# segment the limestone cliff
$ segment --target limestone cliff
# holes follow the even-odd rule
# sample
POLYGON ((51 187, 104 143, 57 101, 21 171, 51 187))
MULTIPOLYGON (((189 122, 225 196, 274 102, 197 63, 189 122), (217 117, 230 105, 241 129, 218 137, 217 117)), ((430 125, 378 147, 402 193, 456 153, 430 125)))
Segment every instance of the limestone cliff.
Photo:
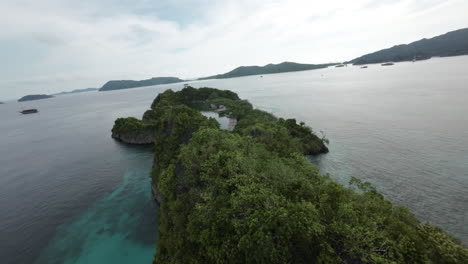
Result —
POLYGON ((125 143, 142 145, 145 144, 153 144, 156 132, 155 127, 151 124, 131 117, 129 118, 120 118, 116 120, 114 126, 112 130, 112 137, 125 143))

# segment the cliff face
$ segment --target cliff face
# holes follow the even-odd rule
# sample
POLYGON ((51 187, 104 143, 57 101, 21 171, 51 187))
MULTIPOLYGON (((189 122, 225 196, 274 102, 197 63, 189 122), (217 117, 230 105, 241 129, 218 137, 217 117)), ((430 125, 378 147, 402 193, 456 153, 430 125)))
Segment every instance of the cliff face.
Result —
POLYGON ((155 130, 150 128, 147 128, 139 131, 114 132, 112 132, 112 137, 123 142, 131 144, 143 145, 144 144, 154 144, 155 130))
POLYGON ((128 118, 121 118, 117 119, 112 130, 112 137, 125 143, 142 145, 143 144, 153 144, 155 139, 156 131, 155 127, 152 124, 130 117, 128 118))
POLYGON ((159 205, 161 204, 162 200, 162 196, 159 191, 157 185, 154 183, 151 184, 153 198, 155 202, 159 205))
POLYGON ((305 146, 304 154, 307 155, 315 155, 323 153, 328 153, 329 151, 328 147, 327 146, 322 139, 318 138, 318 137, 314 135, 310 137, 313 139, 309 142, 304 144, 305 146))

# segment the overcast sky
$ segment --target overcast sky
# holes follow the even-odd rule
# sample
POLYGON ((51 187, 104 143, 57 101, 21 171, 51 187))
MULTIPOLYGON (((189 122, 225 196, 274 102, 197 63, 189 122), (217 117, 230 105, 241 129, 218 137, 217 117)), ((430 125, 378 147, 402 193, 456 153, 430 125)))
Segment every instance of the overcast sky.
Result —
POLYGON ((81 88, 100 87, 109 79, 143 79, 159 76, 172 76, 187 78, 206 76, 226 72, 240 65, 262 65, 287 61, 306 63, 321 63, 345 61, 364 54, 401 43, 407 43, 426 37, 431 37, 468 26, 468 0, 319 0, 84 0, 0 0, 0 100, 10 99, 33 93, 52 93, 81 88))

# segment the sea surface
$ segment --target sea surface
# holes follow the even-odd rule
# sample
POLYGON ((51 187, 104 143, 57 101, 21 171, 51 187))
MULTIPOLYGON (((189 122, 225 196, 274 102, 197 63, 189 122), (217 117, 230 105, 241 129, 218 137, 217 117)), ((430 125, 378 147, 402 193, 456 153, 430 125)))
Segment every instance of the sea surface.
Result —
MULTIPOLYGON (((45 100, 24 103, 8 102, 0 107, 0 256, 1 263, 150 263, 154 254, 157 235, 157 208, 151 200, 149 177, 153 155, 150 147, 133 147, 115 141, 109 136, 115 118, 131 116, 140 118, 157 94, 169 88, 176 90, 183 88, 181 83, 125 90, 65 95, 45 100), (34 107, 40 110, 39 114, 19 115, 21 107, 34 107)), ((310 158, 325 173, 330 173, 334 179, 344 184, 353 176, 370 182, 390 200, 396 204, 408 206, 422 220, 440 226, 468 245, 468 71, 468 56, 439 58, 413 63, 400 63, 387 67, 371 64, 367 70, 352 66, 299 72, 216 80, 189 82, 195 87, 205 86, 233 90, 259 108, 281 117, 294 118, 311 126, 318 135, 327 137, 330 141, 330 153, 310 158)))

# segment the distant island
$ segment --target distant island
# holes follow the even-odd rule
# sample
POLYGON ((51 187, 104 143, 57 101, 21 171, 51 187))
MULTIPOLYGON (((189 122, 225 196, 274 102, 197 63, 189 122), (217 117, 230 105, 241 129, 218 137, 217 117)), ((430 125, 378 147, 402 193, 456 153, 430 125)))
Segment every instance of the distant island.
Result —
MULTIPOLYGON (((337 63, 321 64, 302 64, 291 62, 284 62, 279 64, 270 64, 263 66, 241 66, 227 73, 207 77, 199 78, 196 80, 219 79, 230 78, 254 75, 269 74, 277 73, 301 71, 325 68, 337 63)), ((137 81, 133 80, 113 80, 109 81, 100 88, 99 91, 107 91, 142 87, 156 85, 184 82, 185 80, 175 77, 156 77, 150 79, 137 81)))
POLYGON ((398 45, 391 48, 385 49, 359 57, 348 62, 357 65, 388 62, 390 61, 395 62, 418 60, 422 60, 437 56, 442 57, 464 55, 468 54, 468 28, 466 28, 447 33, 430 39, 424 39, 408 44, 398 45))
POLYGON ((53 98, 54 96, 43 94, 39 94, 35 95, 28 95, 24 96, 18 100, 18 102, 31 101, 36 100, 40 100, 44 99, 53 98))
POLYGON ((325 68, 332 65, 334 65, 337 63, 321 64, 303 64, 291 62, 284 62, 279 64, 268 64, 264 66, 242 66, 235 69, 227 73, 206 77, 200 78, 197 80, 215 79, 219 79, 239 77, 246 76, 254 75, 269 74, 289 72, 302 71, 318 69, 325 68))
MULTIPOLYGON (((361 56, 345 63, 350 63, 356 65, 391 62, 396 62, 429 59, 436 56, 444 57, 449 56, 468 55, 468 28, 465 28, 447 33, 430 39, 424 39, 408 44, 399 45, 361 56)), ((320 69, 339 64, 337 63, 311 64, 304 64, 292 62, 284 62, 277 64, 268 64, 264 66, 240 66, 229 72, 206 77, 199 78, 196 80, 220 79, 233 78, 246 76, 281 73, 320 69)), ((101 91, 106 91, 133 88, 163 84, 167 84, 181 82, 185 81, 176 77, 156 77, 150 79, 137 81, 131 80, 113 80, 109 81, 98 90, 101 91)))
POLYGON ((77 89, 67 92, 61 92, 53 95, 64 95, 78 93, 89 92, 93 91, 97 91, 100 89, 96 88, 87 88, 83 89, 77 89))
POLYGON ((113 80, 109 81, 100 88, 99 91, 107 91, 123 89, 143 87, 146 86, 158 85, 163 84, 168 84, 180 82, 183 82, 184 80, 174 77, 157 77, 149 79, 137 81, 131 80, 113 80))

